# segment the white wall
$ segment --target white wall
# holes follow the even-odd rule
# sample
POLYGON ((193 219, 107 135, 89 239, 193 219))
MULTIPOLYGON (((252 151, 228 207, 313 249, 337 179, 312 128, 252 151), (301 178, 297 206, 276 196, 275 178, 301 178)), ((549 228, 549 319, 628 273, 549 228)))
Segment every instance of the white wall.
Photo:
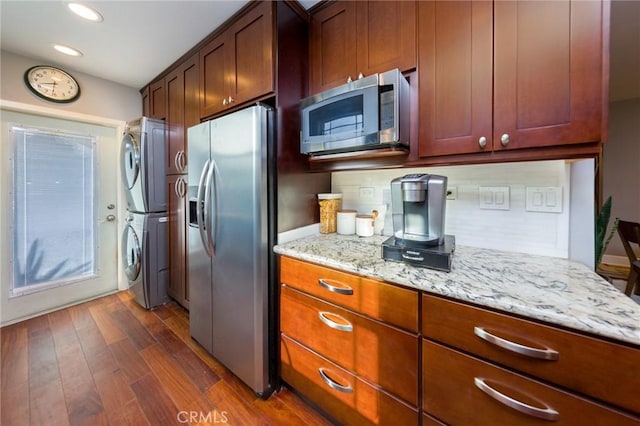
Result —
MULTIPOLYGON (((384 169, 380 170, 336 172, 332 173, 332 191, 343 193, 343 208, 353 208, 364 214, 387 204, 391 179, 408 173, 423 172, 448 176, 449 187, 457 187, 457 200, 447 200, 446 233, 455 235, 457 244, 533 254, 539 254, 565 258, 569 258, 569 226, 571 191, 571 164, 564 161, 510 163, 406 169, 384 169), (561 213, 525 212, 525 190, 526 186, 544 186, 563 187, 563 208, 561 213), (508 186, 510 190, 510 210, 485 210, 479 208, 479 186, 508 186), (364 201, 360 195, 360 188, 373 188, 373 199, 364 201)), ((585 227, 593 228, 593 210, 578 205, 574 214, 585 216, 585 227)), ((576 184, 581 186, 582 192, 593 196, 594 181, 592 177, 576 184)), ((393 233, 388 219, 383 234, 393 233)), ((575 231, 587 231, 587 229, 579 229, 575 231)))
MULTIPOLYGON (((636 98, 610 103, 609 142, 604 146, 602 167, 603 179, 603 202, 608 196, 612 196, 612 206, 610 227, 616 217, 627 221, 640 222, 640 98, 636 98)), ((617 234, 612 240, 606 251, 607 255, 623 257, 623 262, 627 262, 625 251, 617 234)))
MULTIPOLYGON (((48 102, 38 97, 29 90, 23 82, 24 72, 32 66, 42 64, 43 61, 22 56, 7 51, 0 51, 0 99, 4 100, 39 106, 111 119, 127 121, 137 118, 142 115, 142 100, 138 89, 129 87, 85 74, 77 72, 67 67, 63 68, 72 74, 78 80, 81 90, 81 96, 77 101, 67 104, 48 102)), ((46 65, 57 65, 47 61, 46 65)))

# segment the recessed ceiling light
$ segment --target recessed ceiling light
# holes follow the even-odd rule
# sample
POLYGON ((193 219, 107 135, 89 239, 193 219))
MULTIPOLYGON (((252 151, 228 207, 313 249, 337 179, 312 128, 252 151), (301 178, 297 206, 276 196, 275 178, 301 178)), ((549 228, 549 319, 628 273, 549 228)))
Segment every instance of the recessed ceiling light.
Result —
POLYGON ((78 3, 68 3, 69 9, 77 15, 83 18, 93 22, 100 22, 104 19, 97 11, 85 5, 78 3))
POLYGON ((71 48, 67 46, 57 44, 53 46, 55 50, 64 54, 71 56, 82 56, 81 52, 75 49, 71 48))

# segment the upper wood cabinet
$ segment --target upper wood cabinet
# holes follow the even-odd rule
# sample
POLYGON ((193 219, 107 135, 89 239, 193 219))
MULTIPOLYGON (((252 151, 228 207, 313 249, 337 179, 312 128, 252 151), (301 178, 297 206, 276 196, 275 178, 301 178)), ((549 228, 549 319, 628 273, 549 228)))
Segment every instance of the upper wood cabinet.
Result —
POLYGON ((260 2, 256 7, 250 10, 225 31, 205 45, 200 51, 200 82, 202 93, 200 101, 200 117, 204 118, 274 91, 274 70, 273 47, 274 43, 273 6, 271 2, 260 2))
POLYGON ((560 1, 553 2, 535 1, 506 2, 472 1, 437 2, 429 1, 418 4, 419 94, 419 156, 423 157, 573 144, 599 142, 604 138, 602 129, 606 127, 606 113, 607 73, 603 71, 607 25, 603 18, 607 2, 560 1))
POLYGON ((165 77, 167 101, 167 147, 166 170, 167 175, 186 173, 187 160, 186 155, 186 134, 187 128, 199 122, 199 74, 198 70, 199 56, 195 54, 176 69, 165 77))
POLYGON ((166 90, 165 79, 163 78, 149 85, 148 100, 149 104, 148 117, 156 119, 166 119, 166 90))
POLYGON ((150 87, 146 86, 142 89, 141 93, 142 103, 142 115, 145 116, 149 116, 150 108, 150 100, 149 95, 150 87))
POLYGON ((320 10, 312 16, 310 27, 310 41, 309 92, 316 93, 346 83, 350 77, 354 81, 360 74, 364 76, 397 68, 404 71, 416 68, 416 3, 412 1, 365 1, 359 2, 339 1, 330 4, 320 10))

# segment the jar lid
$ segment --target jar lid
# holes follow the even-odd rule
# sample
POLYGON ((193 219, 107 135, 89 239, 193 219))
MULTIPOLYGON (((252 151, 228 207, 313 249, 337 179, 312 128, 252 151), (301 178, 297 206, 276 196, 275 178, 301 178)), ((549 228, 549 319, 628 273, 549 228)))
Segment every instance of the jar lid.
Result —
POLYGON ((324 193, 320 193, 318 194, 318 198, 319 200, 328 199, 340 199, 342 198, 342 194, 324 193))

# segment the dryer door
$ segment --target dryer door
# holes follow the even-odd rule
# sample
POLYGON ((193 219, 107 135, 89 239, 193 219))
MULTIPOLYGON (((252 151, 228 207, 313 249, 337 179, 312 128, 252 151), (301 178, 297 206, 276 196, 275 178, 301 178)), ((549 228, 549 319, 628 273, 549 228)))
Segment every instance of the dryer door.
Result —
POLYGON ((134 228, 129 224, 127 224, 122 237, 122 250, 124 258, 124 270, 129 282, 135 281, 138 277, 141 271, 141 264, 142 260, 141 255, 141 249, 140 240, 134 228))
POLYGON ((129 190, 132 189, 140 173, 140 146, 135 136, 131 133, 127 133, 123 136, 121 151, 121 163, 122 173, 126 186, 129 190))

